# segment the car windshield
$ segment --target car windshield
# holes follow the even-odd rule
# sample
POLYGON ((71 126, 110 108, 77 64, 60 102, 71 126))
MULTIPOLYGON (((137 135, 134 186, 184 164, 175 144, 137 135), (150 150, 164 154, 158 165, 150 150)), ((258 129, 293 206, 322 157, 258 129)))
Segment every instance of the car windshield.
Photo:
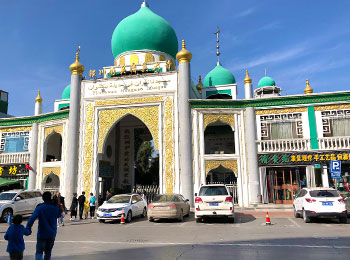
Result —
POLYGON ((313 191, 310 191, 310 196, 313 197, 339 197, 339 195, 337 191, 331 190, 317 190, 313 191))
POLYGON ((153 200, 153 202, 171 202, 175 201, 175 196, 173 195, 157 195, 153 200))
POLYGON ((228 195, 226 187, 222 186, 216 186, 214 187, 201 187, 199 194, 199 196, 211 196, 224 195, 228 195))
POLYGON ((107 201, 107 203, 129 203, 130 201, 130 196, 121 196, 118 195, 114 196, 107 201))
POLYGON ((0 196, 0 200, 12 200, 16 194, 17 193, 1 193, 0 196))

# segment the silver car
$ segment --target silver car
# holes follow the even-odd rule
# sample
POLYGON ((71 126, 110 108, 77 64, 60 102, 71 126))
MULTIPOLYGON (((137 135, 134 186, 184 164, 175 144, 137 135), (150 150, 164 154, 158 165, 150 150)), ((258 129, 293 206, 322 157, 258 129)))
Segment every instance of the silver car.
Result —
POLYGON ((42 192, 39 190, 31 190, 33 191, 25 190, 11 190, 13 191, 8 191, 0 193, 0 211, 1 221, 6 222, 9 216, 20 214, 22 215, 31 214, 33 213, 35 209, 39 204, 43 203, 42 196, 42 192))

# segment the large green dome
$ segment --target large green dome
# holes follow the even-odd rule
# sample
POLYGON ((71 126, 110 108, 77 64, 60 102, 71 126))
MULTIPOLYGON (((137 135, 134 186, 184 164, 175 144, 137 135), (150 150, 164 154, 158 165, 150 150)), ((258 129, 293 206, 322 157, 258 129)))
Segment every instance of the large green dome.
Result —
POLYGON ((70 91, 71 85, 69 84, 70 85, 66 86, 62 94, 62 99, 70 99, 70 91))
POLYGON ((138 50, 151 50, 163 52, 168 54, 175 58, 178 51, 178 40, 174 30, 165 19, 164 19, 150 10, 147 6, 143 5, 137 12, 125 18, 118 24, 113 33, 111 43, 112 51, 114 58, 124 52, 138 50))
POLYGON ((231 71, 230 71, 226 69, 220 65, 217 65, 216 67, 207 74, 204 80, 203 86, 206 87, 214 86, 219 85, 223 85, 232 84, 236 83, 235 79, 231 71))
POLYGON ((275 86, 275 82, 274 79, 273 79, 270 77, 264 76, 266 77, 261 78, 258 83, 258 87, 261 88, 259 87, 271 86, 275 86))

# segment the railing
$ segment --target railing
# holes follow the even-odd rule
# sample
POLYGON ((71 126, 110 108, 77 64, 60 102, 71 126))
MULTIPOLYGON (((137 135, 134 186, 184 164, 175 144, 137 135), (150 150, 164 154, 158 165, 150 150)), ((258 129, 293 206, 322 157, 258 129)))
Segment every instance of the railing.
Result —
MULTIPOLYGON (((233 200, 234 204, 238 204, 238 187, 236 183, 228 183, 230 184, 226 184, 225 185, 228 189, 233 198, 233 200)), ((223 182, 207 182, 207 184, 224 184, 223 182)))
POLYGON ((296 151, 311 150, 310 141, 310 139, 278 139, 276 140, 261 140, 257 141, 258 148, 258 152, 277 152, 296 151))
POLYGON ((29 152, 25 152, 23 153, 4 153, 0 154, 0 164, 21 163, 28 163, 30 158, 30 154, 29 152))
POLYGON ((319 149, 330 150, 335 149, 333 150, 340 149, 349 149, 350 145, 350 137, 346 136, 348 137, 326 137, 320 138, 318 139, 319 149))
POLYGON ((137 193, 143 195, 145 199, 147 202, 148 203, 152 202, 154 198, 158 193, 159 195, 159 186, 155 185, 136 185, 133 190, 133 193, 137 193))

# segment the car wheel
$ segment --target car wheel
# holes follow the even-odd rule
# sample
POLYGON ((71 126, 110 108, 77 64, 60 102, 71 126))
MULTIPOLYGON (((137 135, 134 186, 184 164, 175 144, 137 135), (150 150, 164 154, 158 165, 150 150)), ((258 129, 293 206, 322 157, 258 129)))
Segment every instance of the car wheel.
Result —
POLYGON ((126 221, 127 223, 131 223, 132 219, 132 212, 130 211, 129 210, 127 214, 126 221))
POLYGON ((145 218, 147 215, 147 211, 146 207, 144 207, 143 212, 141 216, 143 218, 145 218))
POLYGON ((196 219, 196 223, 201 223, 202 222, 202 218, 196 218, 195 221, 196 219))
POLYGON ((103 219, 99 219, 100 224, 101 223, 105 223, 105 220, 103 219))
POLYGON ((179 222, 182 222, 183 220, 183 210, 181 210, 180 215, 178 219, 179 222))
POLYGON ((303 219, 305 223, 310 223, 311 221, 310 217, 307 216, 305 210, 303 210, 303 219))
POLYGON ((148 218, 149 222, 154 222, 154 218, 150 217, 148 218))
POLYGON ((1 220, 4 222, 7 222, 8 216, 11 216, 12 219, 12 215, 13 213, 11 209, 5 209, 2 214, 1 220))
POLYGON ((300 213, 299 214, 295 208, 294 206, 294 217, 296 218, 300 218, 300 216, 301 218, 300 213))
POLYGON ((340 223, 346 224, 347 222, 347 217, 342 217, 339 219, 340 223))
POLYGON ((188 213, 184 216, 186 217, 189 217, 190 213, 190 209, 188 209, 188 213))

